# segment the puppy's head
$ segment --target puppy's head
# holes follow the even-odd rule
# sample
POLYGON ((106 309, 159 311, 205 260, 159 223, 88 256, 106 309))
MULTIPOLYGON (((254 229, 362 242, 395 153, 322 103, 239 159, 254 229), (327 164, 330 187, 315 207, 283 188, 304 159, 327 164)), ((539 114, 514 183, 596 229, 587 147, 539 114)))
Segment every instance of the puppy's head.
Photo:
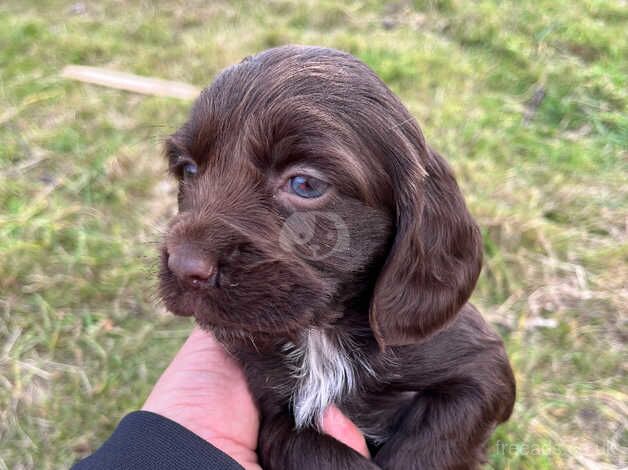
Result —
POLYGON ((179 215, 172 221, 162 250, 161 293, 167 307, 178 315, 194 315, 202 326, 245 335, 295 335, 305 327, 328 325, 347 312, 369 311, 369 323, 380 345, 408 344, 430 334, 451 319, 468 298, 479 274, 481 260, 480 237, 449 168, 440 156, 427 147, 416 123, 402 104, 367 66, 348 54, 324 48, 289 46, 268 50, 222 72, 196 101, 187 123, 167 140, 166 152, 171 172, 179 181, 179 215))

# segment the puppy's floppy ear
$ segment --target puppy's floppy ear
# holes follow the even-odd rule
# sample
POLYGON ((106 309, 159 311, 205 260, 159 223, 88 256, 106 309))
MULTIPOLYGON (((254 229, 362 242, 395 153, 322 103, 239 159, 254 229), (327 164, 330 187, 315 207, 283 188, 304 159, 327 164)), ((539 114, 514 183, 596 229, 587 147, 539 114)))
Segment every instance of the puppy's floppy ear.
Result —
POLYGON ((443 158, 424 144, 419 130, 418 145, 413 145, 406 141, 405 150, 412 154, 396 160, 390 171, 393 182, 396 217, 396 231, 393 243, 375 287, 370 313, 370 324, 380 347, 408 344, 419 341, 445 325, 467 301, 475 285, 481 269, 482 255, 481 235, 467 208, 451 170, 443 158))

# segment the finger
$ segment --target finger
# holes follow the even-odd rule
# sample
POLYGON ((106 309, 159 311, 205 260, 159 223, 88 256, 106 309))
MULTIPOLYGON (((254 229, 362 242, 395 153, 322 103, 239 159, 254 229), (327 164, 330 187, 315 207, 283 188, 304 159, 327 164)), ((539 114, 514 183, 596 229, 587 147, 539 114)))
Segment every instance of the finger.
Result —
POLYGON ((364 436, 354 423, 349 420, 336 406, 331 405, 324 412, 322 420, 322 431, 351 448, 365 457, 370 458, 369 451, 364 436))

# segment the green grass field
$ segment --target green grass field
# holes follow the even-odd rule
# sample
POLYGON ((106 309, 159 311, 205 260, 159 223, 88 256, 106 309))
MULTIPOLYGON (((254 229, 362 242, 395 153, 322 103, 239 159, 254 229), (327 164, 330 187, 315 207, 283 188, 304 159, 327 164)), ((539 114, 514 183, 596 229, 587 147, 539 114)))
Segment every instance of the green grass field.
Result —
POLYGON ((473 212, 483 229, 487 261, 473 300, 504 336, 518 381, 518 401, 512 421, 498 429, 489 446, 491 469, 621 468, 628 465, 627 327, 628 289, 628 40, 628 6, 625 1, 599 0, 478 1, 438 0, 383 2, 248 2, 114 1, 76 3, 59 1, 5 0, 0 4, 0 469, 61 469, 97 447, 126 412, 137 409, 191 326, 190 320, 170 317, 155 300, 156 243, 176 200, 161 159, 161 139, 185 119, 190 103, 164 98, 147 97, 63 80, 59 74, 65 64, 77 63, 206 85, 220 69, 256 51, 286 43, 320 44, 347 50, 364 60, 398 93, 421 124, 430 143, 450 158, 473 212))

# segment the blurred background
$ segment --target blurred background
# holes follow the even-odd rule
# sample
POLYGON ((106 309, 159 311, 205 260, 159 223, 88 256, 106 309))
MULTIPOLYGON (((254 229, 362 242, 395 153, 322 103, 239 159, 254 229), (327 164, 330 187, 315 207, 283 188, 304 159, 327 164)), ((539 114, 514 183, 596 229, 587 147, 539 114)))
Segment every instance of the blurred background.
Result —
POLYGON ((485 267, 473 300, 504 336, 518 381, 518 400, 512 420, 499 428, 489 445, 490 469, 622 468, 628 465, 628 406, 626 358, 628 289, 628 185, 627 50, 628 4, 622 0, 466 1, 462 0, 356 1, 340 4, 330 1, 211 2, 205 1, 56 1, 2 0, 0 7, 0 469, 59 469, 97 448, 125 413, 140 407, 152 385, 192 327, 191 320, 169 316, 155 299, 156 245, 165 222, 177 203, 162 160, 161 141, 184 120, 191 102, 139 95, 66 80, 59 75, 66 64, 84 64, 206 86, 219 70, 265 48, 288 43, 327 45, 353 53, 373 68, 417 117, 430 143, 449 158, 485 238, 485 267))

